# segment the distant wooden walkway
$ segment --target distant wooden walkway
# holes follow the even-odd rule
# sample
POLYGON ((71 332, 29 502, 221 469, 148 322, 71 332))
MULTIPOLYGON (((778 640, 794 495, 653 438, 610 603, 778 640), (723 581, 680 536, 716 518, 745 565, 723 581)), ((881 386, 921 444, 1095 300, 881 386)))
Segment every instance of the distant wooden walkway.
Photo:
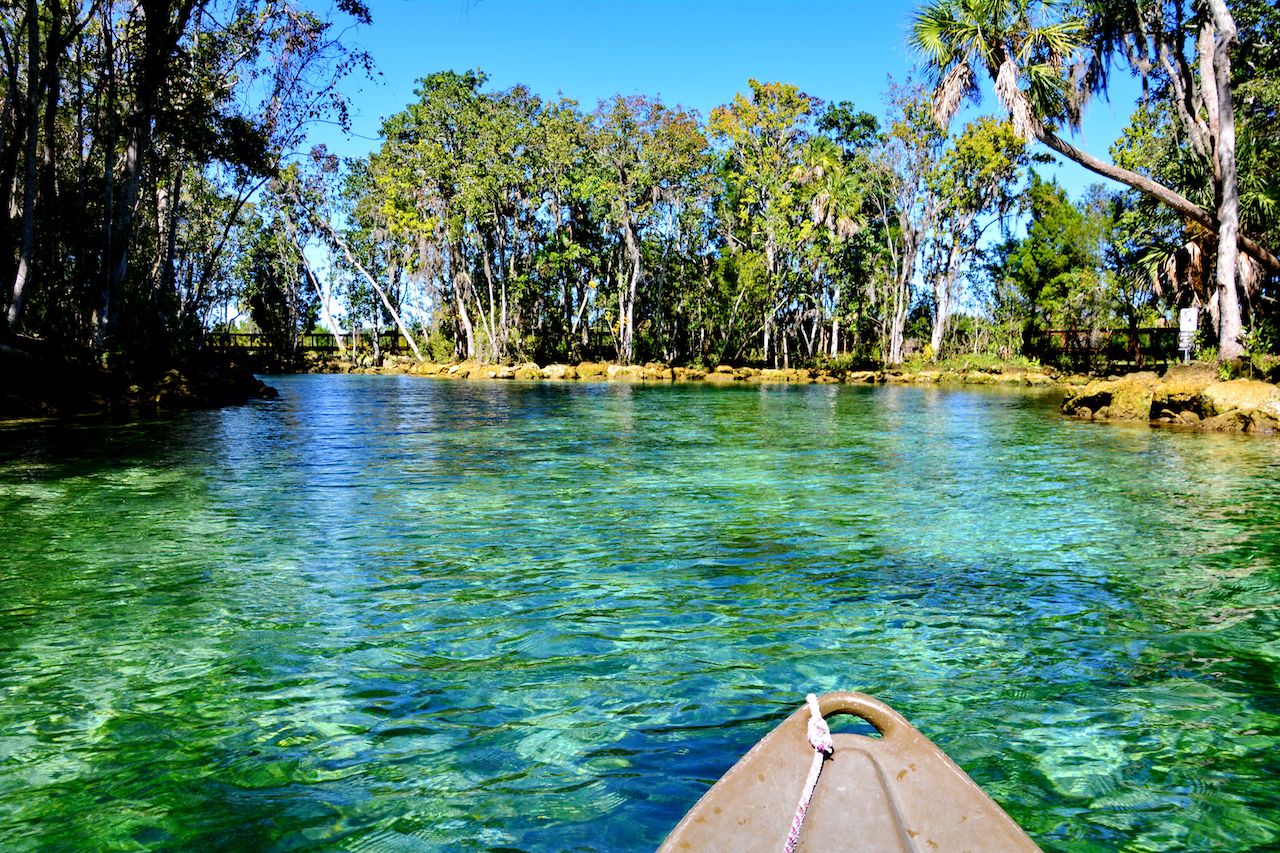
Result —
POLYGON ((1150 327, 1133 330, 1125 329, 1064 329, 1042 330, 1027 333, 1024 343, 1024 353, 1046 363, 1053 363, 1065 360, 1076 366, 1098 366, 1102 364, 1165 364, 1180 358, 1178 347, 1179 330, 1175 327, 1169 328, 1150 327))
MULTIPOLYGON (((256 354, 269 353, 275 348, 265 336, 258 333, 236 332, 209 333, 206 337, 207 344, 217 349, 229 350, 234 349, 256 354)), ((299 349, 306 352, 337 354, 339 350, 335 336, 331 333, 309 333, 300 336, 299 349)), ((385 332, 378 336, 379 349, 384 352, 397 353, 409 349, 403 337, 396 332, 385 332)), ((344 334, 344 341, 348 348, 357 351, 371 351, 373 334, 365 331, 354 336, 344 334)))

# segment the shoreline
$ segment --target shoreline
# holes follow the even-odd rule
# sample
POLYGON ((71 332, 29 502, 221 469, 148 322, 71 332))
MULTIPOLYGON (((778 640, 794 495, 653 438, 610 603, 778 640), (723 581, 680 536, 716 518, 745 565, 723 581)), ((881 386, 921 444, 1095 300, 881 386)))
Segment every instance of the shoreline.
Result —
POLYGON ((1171 366, 1163 375, 1148 371, 1093 381, 1068 391, 1060 409, 1064 415, 1079 420, 1116 424, 1146 424, 1152 427, 1184 427, 1202 432, 1280 435, 1280 385, 1249 378, 1228 379, 1220 375, 1215 367, 1201 364, 1171 366))
POLYGON ((380 366, 359 366, 335 360, 308 365, 298 372, 317 374, 404 375, 445 380, 574 382, 578 381, 665 384, 700 384, 718 386, 765 384, 796 384, 1005 386, 1043 389, 1086 385, 1089 377, 1058 373, 1051 369, 1008 366, 985 370, 976 368, 959 369, 949 368, 854 370, 819 368, 762 368, 721 365, 708 369, 675 366, 654 362, 641 365, 624 365, 602 362, 539 365, 530 362, 513 365, 495 365, 472 361, 449 363, 417 362, 407 357, 390 357, 380 366))
POLYGON ((112 370, 93 365, 71 362, 56 356, 43 355, 0 343, 0 369, 12 379, 0 391, 0 421, 9 424, 29 420, 126 416, 152 416, 171 411, 218 408, 246 403, 250 399, 273 399, 278 393, 255 376, 249 368, 223 356, 205 355, 166 366, 148 369, 126 368, 112 370))

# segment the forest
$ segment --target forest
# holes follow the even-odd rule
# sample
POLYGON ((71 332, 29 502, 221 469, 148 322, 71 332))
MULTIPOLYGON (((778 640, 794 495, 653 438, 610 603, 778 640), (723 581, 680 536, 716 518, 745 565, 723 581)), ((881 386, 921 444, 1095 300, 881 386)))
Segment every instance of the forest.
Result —
POLYGON ((213 345, 224 331, 253 330, 269 340, 281 366, 297 364, 303 333, 329 331, 347 356, 358 332, 398 331, 418 359, 551 362, 585 359, 682 364, 898 364, 910 356, 939 360, 962 352, 1017 359, 1036 329, 1136 329, 1177 323, 1177 308, 1200 309, 1203 356, 1228 361, 1280 352, 1276 286, 1280 271, 1280 12, 1268 0, 1046 3, 1035 0, 930 0, 905 22, 919 66, 912 78, 891 82, 883 104, 826 100, 785 81, 750 80, 706 116, 654 97, 619 96, 594 105, 493 83, 482 70, 424 70, 413 101, 385 119, 376 151, 345 159, 310 141, 316 125, 348 121, 347 83, 373 73, 375 59, 352 46, 352 29, 371 24, 369 8, 355 0, 322 7, 294 0, 41 0, 0 8, 0 154, 2 347, 44 350, 94 365, 171 364, 213 345), (1072 141, 1087 108, 1122 74, 1141 80, 1143 96, 1121 137, 1105 151, 1085 151, 1072 141), (1100 182, 1075 199, 1044 173, 1055 157, 1097 173, 1100 182))

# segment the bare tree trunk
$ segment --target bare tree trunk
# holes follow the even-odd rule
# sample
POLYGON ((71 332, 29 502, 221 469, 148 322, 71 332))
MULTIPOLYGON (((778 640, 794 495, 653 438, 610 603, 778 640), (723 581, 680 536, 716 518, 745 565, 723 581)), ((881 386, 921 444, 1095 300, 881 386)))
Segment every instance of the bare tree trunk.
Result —
MULTIPOLYGON (((328 235, 331 241, 341 250, 348 261, 365 279, 371 286, 379 297, 383 305, 394 321, 400 334, 405 338, 417 361, 421 362, 425 361, 414 339, 404 324, 400 315, 388 298, 384 290, 367 270, 354 256, 348 245, 334 229, 327 223, 316 219, 317 223, 328 235)), ((374 333, 376 342, 377 327, 375 318, 375 329, 374 333)))
POLYGON ((642 274, 642 258, 638 240, 628 214, 623 230, 624 242, 631 265, 626 282, 620 290, 620 326, 618 356, 621 363, 630 364, 634 357, 634 310, 639 281, 642 274))
POLYGON ((1204 86, 1215 85, 1217 89, 1219 130, 1215 155, 1219 170, 1221 193, 1218 214, 1218 247, 1216 269, 1217 286, 1220 297, 1219 341, 1219 360, 1234 360, 1243 354, 1242 336, 1243 332, 1241 307, 1237 283, 1239 224, 1239 202, 1234 111, 1230 83, 1230 50, 1237 37, 1236 26, 1224 0, 1210 0, 1209 5, 1216 30, 1214 49, 1215 82, 1205 81, 1204 86))
POLYGON ((476 355, 476 345, 474 329, 466 304, 465 285, 465 274, 462 269, 462 253, 460 247, 453 241, 448 241, 449 270, 453 283, 453 294, 458 321, 461 325, 463 334, 462 339, 464 350, 463 354, 466 359, 474 359, 476 355))
POLYGON ((320 303, 322 320, 327 328, 333 333, 340 356, 345 359, 346 355, 346 348, 341 331, 333 317, 329 304, 329 300, 311 266, 307 260, 302 246, 298 240, 296 232, 290 224, 290 236, 301 261, 304 273, 316 293, 320 303))
POLYGON ((40 96, 38 84, 39 46, 38 5, 33 2, 29 4, 27 17, 29 56, 28 60, 27 99, 28 105, 27 136, 24 155, 24 178, 21 239, 19 261, 7 314, 7 327, 9 334, 16 335, 20 328, 30 278, 34 249, 36 174, 36 162, 38 131, 37 114, 40 96))
POLYGON ((500 361, 498 333, 498 303, 495 293, 495 278, 493 274, 488 243, 488 239, 481 239, 481 252, 482 268, 486 280, 488 296, 488 308, 486 312, 482 305, 480 313, 489 341, 489 348, 488 359, 489 363, 496 363, 500 361))
POLYGON ((834 294, 830 340, 830 357, 833 359, 837 358, 839 353, 839 307, 841 292, 841 288, 837 284, 834 294))
POLYGON ((961 260, 960 239, 955 239, 951 244, 945 269, 934 279, 935 312, 931 336, 931 346, 935 359, 941 358, 944 339, 949 329, 954 297, 954 288, 961 260))

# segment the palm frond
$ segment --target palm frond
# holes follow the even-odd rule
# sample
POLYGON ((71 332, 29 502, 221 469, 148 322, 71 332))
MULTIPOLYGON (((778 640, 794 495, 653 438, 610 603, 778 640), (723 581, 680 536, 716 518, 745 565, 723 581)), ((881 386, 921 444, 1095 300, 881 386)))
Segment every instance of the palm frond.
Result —
POLYGON ((997 95, 1008 112, 1015 131, 1022 140, 1031 141, 1043 132, 1043 127, 1033 110, 1026 93, 1019 87, 1019 77, 1018 68, 1012 58, 1006 57, 1000 65, 996 76, 995 87, 997 95))
POLYGON ((935 90, 932 100, 933 119, 941 129, 947 128, 956 113, 962 100, 975 90, 974 74, 968 61, 963 59, 954 65, 946 74, 935 90))

